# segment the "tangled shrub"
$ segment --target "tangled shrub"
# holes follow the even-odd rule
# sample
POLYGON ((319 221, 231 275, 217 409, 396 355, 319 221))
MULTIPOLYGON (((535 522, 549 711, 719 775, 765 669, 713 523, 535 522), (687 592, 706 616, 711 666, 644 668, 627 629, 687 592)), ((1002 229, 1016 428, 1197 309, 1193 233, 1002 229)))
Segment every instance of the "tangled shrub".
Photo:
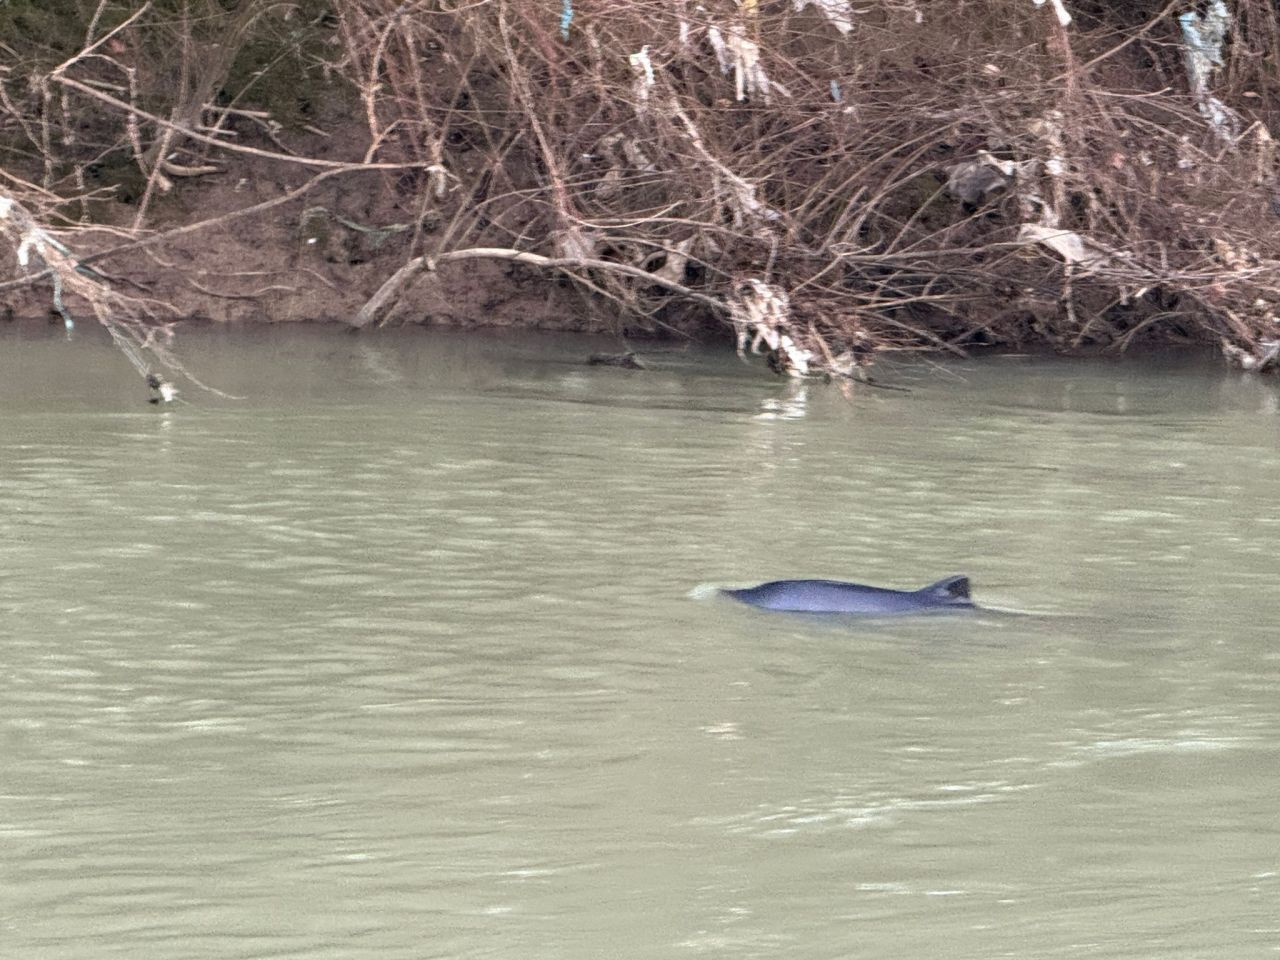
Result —
POLYGON ((1279 297, 1274 127, 1280 20, 1264 0, 1216 1, 1198 12, 1149 2, 1121 5, 1083 0, 894 0, 857 7, 845 0, 418 0, 336 0, 315 9, 250 0, 228 6, 182 2, 187 50, 199 31, 220 30, 223 53, 195 71, 179 66, 173 94, 135 89, 129 53, 155 47, 150 5, 102 4, 84 50, 24 81, 9 71, 2 136, 21 131, 46 167, 55 212, 76 194, 56 170, 85 168, 89 153, 46 131, 106 102, 118 130, 102 150, 126 151, 144 179, 134 229, 143 228, 148 196, 180 174, 234 160, 211 134, 239 109, 271 137, 278 133, 253 84, 233 89, 251 36, 260 62, 266 33, 364 121, 363 164, 402 171, 381 185, 415 205, 412 239, 378 269, 386 279, 359 322, 381 317, 417 276, 448 258, 489 254, 569 275, 596 309, 610 303, 620 325, 688 330, 713 318, 786 372, 854 374, 882 349, 948 349, 1041 342, 1067 350, 1151 340, 1210 342, 1241 364, 1260 369, 1275 364, 1279 297))

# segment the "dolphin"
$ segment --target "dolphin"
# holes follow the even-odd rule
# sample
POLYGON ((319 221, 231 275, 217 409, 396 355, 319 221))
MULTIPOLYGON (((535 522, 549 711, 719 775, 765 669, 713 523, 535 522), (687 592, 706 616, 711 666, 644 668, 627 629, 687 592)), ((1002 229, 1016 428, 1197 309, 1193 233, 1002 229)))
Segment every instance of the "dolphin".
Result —
POLYGON ((973 608, 968 577, 956 574, 915 591, 903 591, 830 580, 783 580, 764 583, 754 587, 739 589, 722 589, 721 593, 753 606, 769 610, 790 612, 877 615, 897 615, 973 608))

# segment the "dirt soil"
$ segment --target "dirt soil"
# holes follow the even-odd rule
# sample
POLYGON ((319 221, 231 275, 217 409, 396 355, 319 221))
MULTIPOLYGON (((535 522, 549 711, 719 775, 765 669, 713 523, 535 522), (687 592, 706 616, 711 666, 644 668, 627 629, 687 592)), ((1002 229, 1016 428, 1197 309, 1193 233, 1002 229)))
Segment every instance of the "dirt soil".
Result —
MULTIPOLYGON (((118 291, 163 305, 161 320, 195 319, 226 323, 349 322, 371 295, 412 256, 410 226, 416 217, 417 187, 407 189, 383 173, 357 173, 335 176, 290 202, 95 261, 92 266, 113 280, 118 291)), ((567 281, 545 271, 496 260, 468 260, 423 275, 407 287, 384 323, 501 327, 601 333, 617 331, 614 318, 592 308, 588 298, 567 281)), ((221 217, 299 189, 315 171, 271 161, 237 161, 231 171, 179 182, 171 193, 156 200, 149 221, 155 233, 221 217)), ((93 216, 107 227, 83 227, 62 237, 80 258, 123 244, 118 228, 129 227, 137 208, 129 203, 97 206, 93 216)), ((0 296, 0 320, 42 320, 53 315, 50 285, 44 282, 0 296)), ((428 210, 418 250, 431 249, 453 210, 428 210)), ((292 144, 300 155, 347 160, 346 151, 327 149, 326 142, 292 144)), ((85 313, 68 297, 71 313, 85 313)))

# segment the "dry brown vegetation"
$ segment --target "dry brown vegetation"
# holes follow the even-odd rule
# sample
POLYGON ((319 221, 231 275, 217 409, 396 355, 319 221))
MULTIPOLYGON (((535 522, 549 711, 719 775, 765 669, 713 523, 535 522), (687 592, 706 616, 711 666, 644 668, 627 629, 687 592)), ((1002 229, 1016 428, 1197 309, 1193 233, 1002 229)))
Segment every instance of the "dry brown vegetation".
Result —
POLYGON ((439 307, 501 286, 537 292, 551 308, 633 331, 732 330, 782 371, 857 374, 879 351, 1043 344, 1070 350, 1162 341, 1211 343, 1246 368, 1272 367, 1280 350, 1280 203, 1273 136, 1280 85, 1280 18, 1265 0, 1232 0, 1220 60, 1195 83, 1178 17, 1189 11, 1206 30, 1213 12, 1204 4, 1062 0, 1073 21, 1063 25, 1051 0, 879 0, 853 8, 839 0, 297 0, 12 0, 0 9, 0 195, 65 256, 19 229, 18 214, 0 225, 0 288, 9 296, 60 275, 71 298, 149 349, 157 320, 202 311, 199 296, 253 303, 267 317, 328 300, 359 325, 450 313, 478 322, 493 304, 481 297, 471 313, 439 307), (215 262, 227 239, 252 234, 262 269, 215 262))

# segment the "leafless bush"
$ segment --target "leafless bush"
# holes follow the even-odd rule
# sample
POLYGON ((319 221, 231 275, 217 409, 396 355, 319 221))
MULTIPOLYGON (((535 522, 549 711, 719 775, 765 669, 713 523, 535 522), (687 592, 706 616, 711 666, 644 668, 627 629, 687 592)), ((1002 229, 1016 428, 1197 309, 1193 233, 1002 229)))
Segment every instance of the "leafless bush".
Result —
MULTIPOLYGON (((1274 171, 1269 106, 1276 81, 1261 57, 1277 50, 1277 15, 1260 0, 1240 2, 1217 98, 1236 105, 1229 137, 1213 128, 1189 91, 1174 6, 1133 9, 1084 4, 1070 27, 1022 0, 887 3, 842 14, 842 4, 663 0, 577 0, 566 32, 545 5, 510 2, 417 6, 382 0, 351 0, 341 5, 349 61, 364 78, 371 131, 458 176, 467 191, 445 245, 484 241, 571 259, 616 261, 720 295, 730 308, 743 282, 764 283, 788 296, 787 332, 819 369, 836 354, 867 358, 874 347, 957 349, 970 344, 1047 341, 1061 347, 1128 344, 1139 338, 1211 340, 1255 356, 1274 335, 1274 171)), ((584 269, 579 281, 632 314, 667 323, 687 322, 690 305, 678 292, 584 269)))
MULTIPOLYGON (((593 307, 612 303, 621 324, 688 329, 710 314, 787 371, 855 372, 883 349, 960 350, 981 344, 1048 343, 1066 350, 1155 339, 1209 342, 1255 368, 1273 362, 1279 299, 1275 143, 1280 20, 1265 0, 1233 1, 1220 59, 1194 82, 1178 4, 1063 0, 1075 20, 1063 25, 1051 0, 893 0, 857 7, 832 0, 580 0, 560 4, 511 0, 333 0, 332 13, 300 18, 313 31, 332 31, 324 70, 350 93, 367 131, 362 163, 384 170, 383 190, 411 198, 417 213, 408 252, 357 322, 376 321, 415 276, 439 263, 481 254, 569 275, 593 307)), ((8 102, 7 112, 48 167, 42 187, 72 197, 41 119, 105 103, 146 182, 133 227, 143 227, 148 197, 173 179, 165 163, 188 169, 233 162, 210 99, 235 57, 215 57, 185 74, 161 109, 136 92, 128 51, 150 27, 144 4, 87 35, 81 53, 26 87, 27 104, 8 102)), ((233 12, 220 7, 180 36, 219 30, 228 50, 279 13, 270 3, 246 0, 233 12)))

